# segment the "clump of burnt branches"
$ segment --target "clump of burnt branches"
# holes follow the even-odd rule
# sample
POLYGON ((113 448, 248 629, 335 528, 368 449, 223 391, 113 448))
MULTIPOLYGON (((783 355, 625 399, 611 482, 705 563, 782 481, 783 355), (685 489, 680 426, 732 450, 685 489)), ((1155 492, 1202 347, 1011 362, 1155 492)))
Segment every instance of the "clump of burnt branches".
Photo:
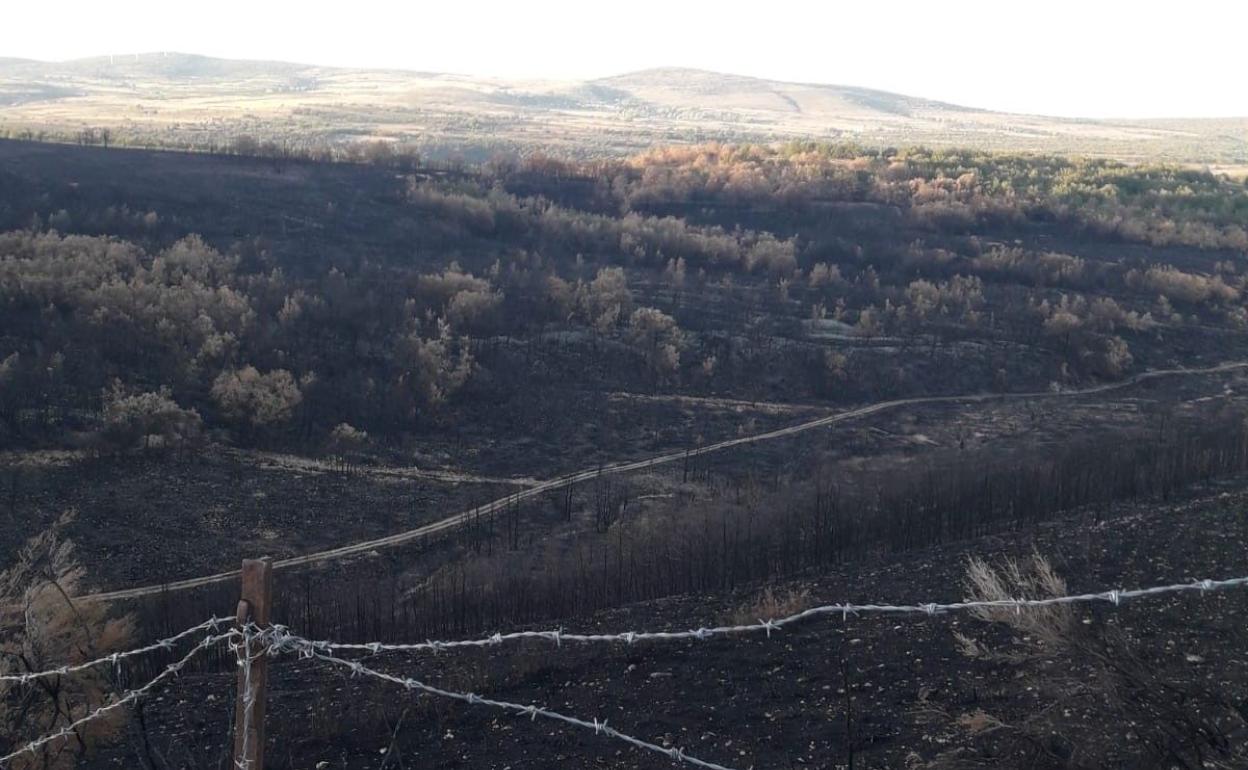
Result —
MULTIPOLYGON (((924 715, 933 721, 949 721, 968 737, 991 739, 1002 744, 991 752, 996 762, 986 763, 984 753, 963 745, 942 752, 924 767, 937 770, 1008 764, 1038 768, 1091 768, 1115 766, 1198 769, 1242 767, 1248 760, 1243 738, 1248 734, 1248 718, 1216 679, 1192 686, 1166 669, 1165 660, 1147 661, 1125 629, 1101 618, 1089 607, 1064 604, 1018 610, 1007 608, 979 608, 971 614, 988 625, 954 633, 960 652, 969 659, 1009 667, 1018 682, 1039 695, 1039 703, 1018 716, 993 714, 981 707, 958 716, 929 709, 924 715), (1127 736, 1127 741, 1103 741, 1098 728, 1113 726, 1127 736), (1005 632, 993 639, 992 630, 1005 632)), ((1008 601, 1016 598, 1041 599, 1067 595, 1066 582, 1044 556, 1034 552, 1030 558, 993 564, 974 558, 968 563, 965 580, 968 601, 1008 601)))

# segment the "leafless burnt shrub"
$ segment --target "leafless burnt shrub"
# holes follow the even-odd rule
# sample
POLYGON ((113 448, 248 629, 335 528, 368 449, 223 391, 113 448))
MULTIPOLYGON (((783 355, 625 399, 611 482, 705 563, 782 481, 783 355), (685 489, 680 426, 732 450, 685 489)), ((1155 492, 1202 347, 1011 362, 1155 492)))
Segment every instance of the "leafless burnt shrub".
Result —
MULTIPOLYGON (((1244 739, 1248 732, 1244 714, 1224 693, 1181 683, 1162 666, 1144 660, 1124 631, 1098 621, 1070 603, 1037 607, 1007 606, 974 609, 974 617, 1009 631, 1007 649, 997 649, 979 637, 954 632, 962 652, 969 657, 1017 667, 1023 684, 1033 687, 1051 702, 1009 726, 991 715, 971 713, 958 716, 957 723, 972 737, 990 731, 1005 732, 1027 749, 1022 753, 1036 767, 1101 767, 1123 756, 1136 768, 1242 768, 1248 760, 1244 739), (1083 726, 1097 723, 1111 736, 1126 731, 1134 740, 1120 747, 1086 735, 1083 726)), ((1023 561, 1008 559, 995 566, 974 558, 967 564, 966 595, 969 601, 1006 601, 1066 596, 1066 584, 1046 558, 1037 553, 1023 561)))

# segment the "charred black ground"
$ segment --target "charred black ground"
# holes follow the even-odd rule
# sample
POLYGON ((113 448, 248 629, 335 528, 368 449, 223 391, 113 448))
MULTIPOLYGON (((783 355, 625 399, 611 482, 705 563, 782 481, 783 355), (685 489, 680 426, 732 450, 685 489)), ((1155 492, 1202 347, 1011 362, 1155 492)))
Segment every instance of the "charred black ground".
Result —
MULTIPOLYGON (((1076 590, 1228 574, 1244 547, 1239 489, 1248 466, 1242 362, 1248 361, 1248 188, 1224 176, 1178 168, 1050 157, 810 144, 657 149, 628 160, 582 163, 538 157, 466 168, 382 153, 367 163, 118 150, 0 141, 0 564, 21 565, 36 538, 74 541, 80 591, 146 586, 235 568, 244 556, 299 556, 455 519, 453 530, 280 574, 279 618, 311 635, 360 640, 464 636, 532 624, 673 625, 717 619, 755 602, 761 588, 814 598, 952 599, 960 596, 965 553, 1042 551, 1076 590), (889 409, 806 430, 810 422, 894 399, 889 409), (703 455, 699 448, 787 428, 803 429, 703 455), (672 454, 673 462, 614 474, 610 465, 672 454), (584 470, 576 484, 527 489, 584 470)), ((443 681, 604 718, 735 766, 847 766, 890 767, 959 762, 1005 766, 1128 767, 1152 755, 1148 738, 1117 744, 1106 719, 1160 725, 1101 693, 1053 710, 1052 730, 1023 716, 1048 703, 1080 660, 964 662, 946 625, 962 618, 812 628, 778 639, 612 652, 532 650, 432 664, 443 681)), ((273 710, 280 766, 547 766, 556 761, 624 767, 651 761, 543 726, 424 706, 391 709, 403 699, 315 672, 282 664, 273 710)), ((1239 598, 1226 595, 1091 613, 1091 629, 1123 627, 1119 642, 1184 694, 1236 693, 1239 598)), ((180 688, 132 718, 124 748, 101 748, 91 761, 177 767, 212 767, 228 720, 191 712, 180 688)), ((233 609, 232 585, 119 605, 149 638, 233 609)), ((226 678, 204 674, 221 709, 228 705, 226 678)), ((1008 647, 1011 635, 985 623, 983 633, 1008 647)))

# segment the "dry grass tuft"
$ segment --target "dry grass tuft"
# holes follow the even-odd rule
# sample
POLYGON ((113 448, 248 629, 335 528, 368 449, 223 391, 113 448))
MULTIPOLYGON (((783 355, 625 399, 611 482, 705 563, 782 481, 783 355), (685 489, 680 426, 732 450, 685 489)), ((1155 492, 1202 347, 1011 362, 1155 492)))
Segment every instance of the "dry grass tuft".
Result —
MULTIPOLYGON (((1044 556, 1034 552, 1028 560, 1007 559, 1000 567, 994 567, 977 558, 969 559, 965 581, 968 601, 1008 601, 1018 599, 1032 600, 1059 597, 1067 594, 1067 585, 1044 556)), ((973 616, 990 623, 1001 623, 1047 647, 1057 647, 1069 638, 1077 621, 1074 608, 1068 604, 1026 608, 1021 611, 1016 608, 977 608, 971 611, 973 616)), ((960 637, 959 642, 965 653, 968 647, 979 648, 975 641, 960 637)))
POLYGON ((743 625, 753 624, 763 620, 785 617, 802 611, 811 605, 810 589, 790 587, 782 590, 765 587, 755 598, 739 607, 731 617, 732 622, 743 625))

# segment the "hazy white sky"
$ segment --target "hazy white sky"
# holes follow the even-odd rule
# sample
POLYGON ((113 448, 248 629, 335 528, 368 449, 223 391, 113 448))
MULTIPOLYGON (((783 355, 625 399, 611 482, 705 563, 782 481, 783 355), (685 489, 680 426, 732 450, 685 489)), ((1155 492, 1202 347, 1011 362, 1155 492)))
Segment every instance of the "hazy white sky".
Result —
POLYGON ((1094 117, 1248 116, 1248 88, 1244 87, 1248 3, 1243 0, 1078 0, 984 0, 889 2, 788 1, 580 0, 420 1, 220 0, 204 3, 181 0, 66 0, 53 4, 7 2, 0 34, 0 55, 55 60, 107 54, 169 50, 235 58, 261 58, 344 66, 387 67, 520 77, 578 78, 603 76, 656 66, 689 66, 778 79, 871 87, 991 109, 1094 117))

